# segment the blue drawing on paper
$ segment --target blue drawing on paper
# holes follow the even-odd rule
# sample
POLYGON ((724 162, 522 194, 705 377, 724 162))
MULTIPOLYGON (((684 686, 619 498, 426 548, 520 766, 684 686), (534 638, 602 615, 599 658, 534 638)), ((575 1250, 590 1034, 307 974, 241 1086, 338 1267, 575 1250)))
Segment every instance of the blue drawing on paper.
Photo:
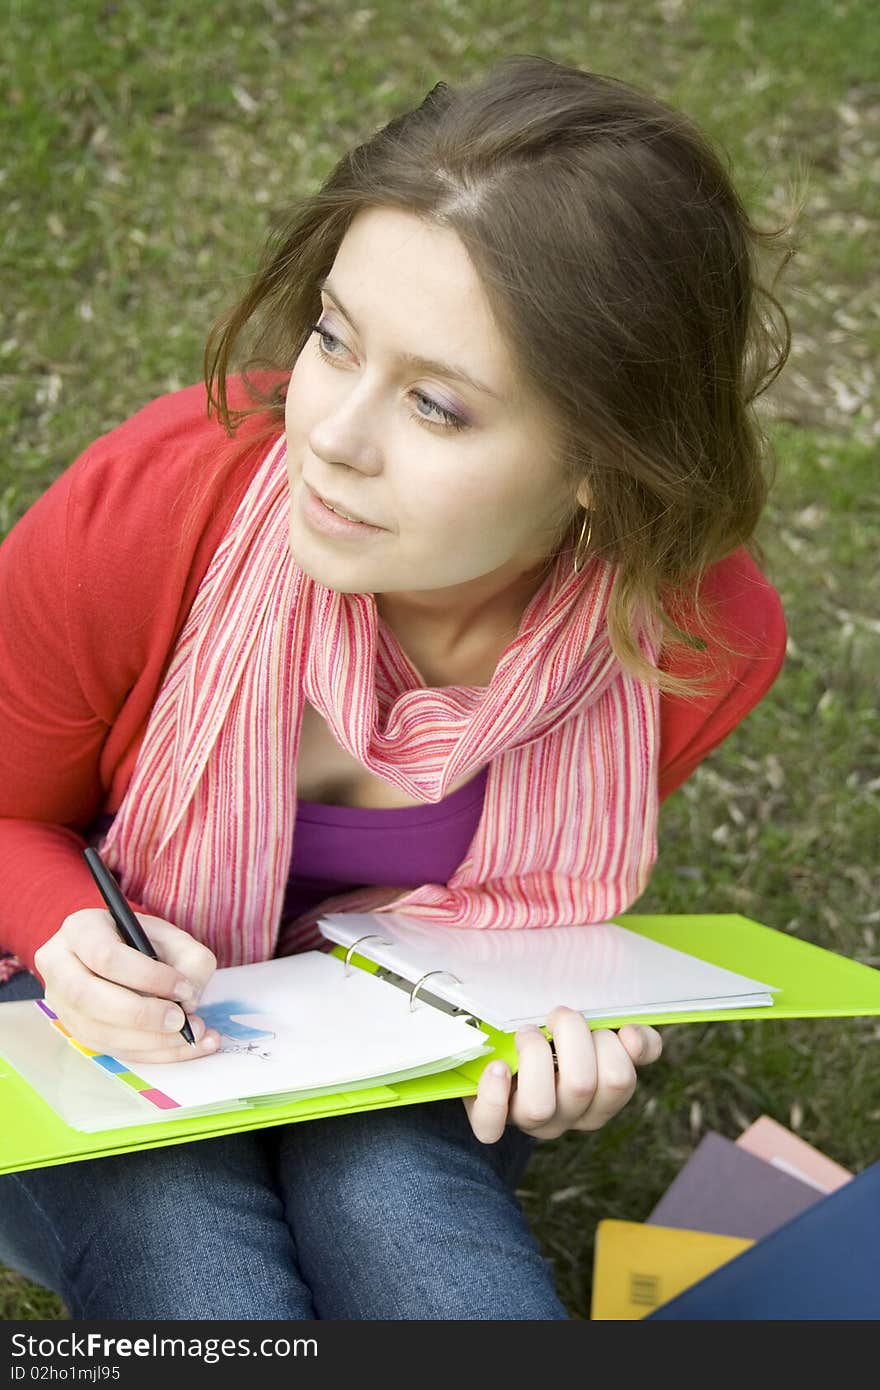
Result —
POLYGON ((239 1039, 250 1038, 270 1034, 270 1030, 262 1030, 239 1021, 234 1015, 253 1017, 255 1011, 252 1004, 247 1001, 235 999, 228 999, 200 1007, 198 1011, 207 1027, 216 1029, 226 1036, 239 1039))
POLYGON ((277 1039, 277 1028, 259 1026, 263 1019, 274 1022, 269 1014, 261 1014, 250 1002, 238 999, 227 999, 200 1007, 198 1011, 208 1028, 215 1028, 221 1035, 220 1053, 229 1054, 235 1053, 255 1056, 268 1060, 274 1056, 272 1048, 265 1045, 277 1039))

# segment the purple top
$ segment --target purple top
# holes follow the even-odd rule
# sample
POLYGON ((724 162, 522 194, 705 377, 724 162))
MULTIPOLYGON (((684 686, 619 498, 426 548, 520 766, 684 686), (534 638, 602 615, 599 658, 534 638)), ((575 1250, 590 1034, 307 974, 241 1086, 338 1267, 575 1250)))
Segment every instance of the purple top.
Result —
MULTIPOLYGON (((327 898, 369 885, 388 884, 414 888, 429 882, 445 884, 463 860, 475 834, 482 812, 488 764, 470 781, 436 803, 410 807, 375 809, 353 808, 298 799, 292 861, 281 921, 288 921, 303 914, 327 898)), ((98 819, 94 828, 103 835, 115 818, 111 813, 98 819)))
POLYGON ((363 809, 299 800, 290 875, 281 920, 289 920, 304 913, 328 897, 368 885, 389 884, 415 888, 427 882, 446 883, 464 859, 481 817, 488 769, 487 765, 470 781, 436 803, 401 808, 363 809))

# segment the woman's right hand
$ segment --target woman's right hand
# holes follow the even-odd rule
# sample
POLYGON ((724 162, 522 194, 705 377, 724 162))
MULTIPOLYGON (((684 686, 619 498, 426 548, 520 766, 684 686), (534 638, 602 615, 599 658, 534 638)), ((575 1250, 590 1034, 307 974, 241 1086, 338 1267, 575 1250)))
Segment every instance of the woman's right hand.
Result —
POLYGON ((216 1052, 220 1042, 216 1029, 207 1029, 203 1020, 191 1012, 218 964, 212 951, 187 933, 155 915, 136 914, 160 959, 155 960, 123 942, 108 910, 91 908, 69 913, 53 936, 35 952, 34 963, 45 984, 45 1002, 73 1037, 88 1048, 130 1061, 157 1063, 190 1060, 216 1052), (197 1044, 193 1047, 183 1038, 184 1008, 197 1044))

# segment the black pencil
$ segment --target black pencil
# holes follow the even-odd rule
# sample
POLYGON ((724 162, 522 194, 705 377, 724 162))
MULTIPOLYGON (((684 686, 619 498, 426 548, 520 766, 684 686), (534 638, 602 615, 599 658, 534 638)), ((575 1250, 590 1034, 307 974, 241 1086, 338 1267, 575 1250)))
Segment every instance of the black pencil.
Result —
MULTIPOLYGON (((120 934, 128 945, 154 959, 158 959, 156 952, 121 890, 113 875, 94 848, 88 846, 84 851, 84 857, 120 934)), ((184 1024, 180 1031, 186 1041, 195 1047, 195 1039, 188 1021, 184 1013, 184 1024)))

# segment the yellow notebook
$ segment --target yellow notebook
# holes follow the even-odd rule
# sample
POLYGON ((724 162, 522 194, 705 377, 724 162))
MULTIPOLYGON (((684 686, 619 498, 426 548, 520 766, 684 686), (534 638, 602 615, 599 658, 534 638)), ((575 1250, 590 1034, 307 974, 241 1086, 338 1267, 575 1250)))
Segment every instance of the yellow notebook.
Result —
POLYGON ((599 1222, 595 1244, 591 1309, 591 1320, 633 1320, 642 1318, 754 1244, 752 1240, 646 1224, 607 1219, 599 1222))

